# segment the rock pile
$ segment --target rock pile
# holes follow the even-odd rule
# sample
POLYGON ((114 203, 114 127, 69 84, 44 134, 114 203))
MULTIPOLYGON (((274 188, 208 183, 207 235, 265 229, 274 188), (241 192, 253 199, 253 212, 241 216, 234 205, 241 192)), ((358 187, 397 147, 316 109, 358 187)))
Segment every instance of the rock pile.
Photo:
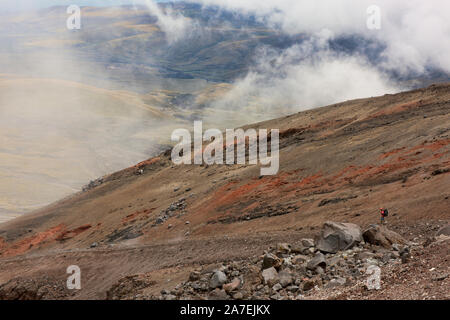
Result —
POLYGON ((186 212, 185 213, 186 205, 186 198, 182 198, 177 201, 171 204, 167 209, 163 210, 157 218, 155 222, 154 226, 162 224, 166 221, 171 217, 175 216, 175 215, 179 217, 183 216, 186 212))
POLYGON ((65 280, 60 280, 47 276, 45 276, 39 279, 28 279, 20 277, 12 279, 4 284, 0 285, 0 300, 52 300, 68 298, 74 295, 74 291, 68 290, 66 284, 65 280))
POLYGON ((228 264, 199 269, 191 273, 188 280, 179 284, 173 291, 165 291, 159 296, 148 298, 155 299, 265 299, 302 299, 311 292, 323 288, 335 288, 353 284, 368 277, 365 273, 369 267, 374 266, 380 267, 394 262, 403 263, 409 259, 410 244, 398 234, 384 227, 373 225, 362 232, 359 226, 352 224, 326 222, 316 239, 303 239, 296 244, 281 243, 265 252, 261 257, 253 261, 236 261, 228 264))
POLYGON ((83 186, 82 191, 85 192, 86 192, 95 188, 103 184, 104 183, 104 179, 103 178, 99 178, 95 180, 91 180, 88 185, 83 186))

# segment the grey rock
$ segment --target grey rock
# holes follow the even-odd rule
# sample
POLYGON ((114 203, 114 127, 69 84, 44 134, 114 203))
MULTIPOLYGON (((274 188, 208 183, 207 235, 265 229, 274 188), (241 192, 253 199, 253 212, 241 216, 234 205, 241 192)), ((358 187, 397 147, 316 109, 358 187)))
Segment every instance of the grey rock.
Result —
POLYGON ((277 251, 280 253, 289 254, 291 250, 291 246, 289 244, 285 243, 279 243, 277 246, 277 251))
POLYGON ((320 275, 322 275, 326 272, 325 271, 322 267, 318 266, 315 270, 316 273, 320 275))
POLYGON ((308 248, 314 247, 314 240, 312 239, 302 239, 301 242, 303 247, 308 248))
POLYGON ((324 255, 320 252, 316 254, 314 258, 310 260, 307 264, 307 269, 312 270, 316 270, 317 267, 321 267, 321 268, 325 269, 327 264, 326 265, 326 260, 324 255))
POLYGON ((409 247, 405 247, 399 252, 402 263, 407 263, 409 261, 410 257, 410 251, 409 247))
POLYGON ((275 294, 271 296, 270 295, 270 299, 275 300, 281 300, 281 295, 278 293, 275 294))
POLYGON ((373 258, 375 254, 371 252, 365 251, 361 252, 360 252, 356 254, 355 258, 358 260, 365 260, 371 258, 373 258))
POLYGON ((222 289, 216 288, 216 289, 210 292, 208 296, 208 300, 228 300, 229 298, 226 292, 222 289))
POLYGON ((309 260, 308 256, 304 255, 297 255, 292 258, 292 262, 295 264, 302 264, 307 261, 309 260))
POLYGON ((406 244, 409 242, 402 237, 402 236, 395 232, 388 229, 384 226, 376 225, 370 225, 363 233, 364 241, 373 245, 381 246, 385 248, 391 248, 392 244, 406 244))
POLYGON ((432 277, 432 281, 442 281, 449 277, 449 274, 447 273, 443 273, 435 275, 432 277))
POLYGON ((328 253, 337 253, 338 251, 350 249, 351 248, 363 240, 361 231, 358 225, 347 223, 338 223, 329 221, 324 223, 320 234, 315 240, 315 244, 318 250, 328 253))
POLYGON ((282 289, 283 288, 281 284, 279 283, 278 283, 276 284, 272 287, 273 292, 274 291, 278 291, 282 289))
POLYGON ((225 273, 221 271, 217 271, 211 276, 210 283, 209 281, 210 288, 214 289, 220 287, 227 282, 227 277, 225 273))
POLYGON ((279 281, 278 273, 276 269, 273 267, 263 270, 262 275, 262 276, 264 283, 270 286, 272 286, 279 281))
POLYGON ((437 237, 441 235, 450 236, 450 224, 448 225, 447 225, 443 227, 438 231, 437 230, 436 237, 437 237))
POLYGON ((326 288, 334 288, 344 286, 346 283, 346 279, 341 277, 338 278, 334 279, 332 279, 326 286, 326 288))
POLYGON ((238 292, 233 295, 233 299, 238 300, 242 300, 244 296, 243 295, 241 292, 238 292))
POLYGON ((273 267, 278 268, 281 264, 281 260, 276 256, 270 253, 269 253, 264 256, 262 265, 262 269, 267 269, 273 267))
POLYGON ((292 276, 289 272, 285 271, 282 271, 278 274, 279 278, 279 282, 282 287, 286 287, 292 284, 293 280, 292 276))
POLYGON ((299 289, 299 287, 295 285, 290 285, 292 286, 289 286, 285 289, 288 290, 290 292, 294 293, 298 291, 299 289))

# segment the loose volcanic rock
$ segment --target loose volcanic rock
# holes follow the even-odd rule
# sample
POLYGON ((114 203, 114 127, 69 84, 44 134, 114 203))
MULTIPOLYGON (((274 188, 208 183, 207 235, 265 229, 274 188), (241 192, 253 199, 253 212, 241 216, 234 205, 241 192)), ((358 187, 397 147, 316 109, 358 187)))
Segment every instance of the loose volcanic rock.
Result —
POLYGON ((409 242, 402 237, 402 236, 395 232, 386 228, 386 227, 378 225, 370 225, 363 233, 363 237, 365 242, 375 245, 381 246, 387 248, 391 248, 393 244, 406 244, 409 242))
POLYGON ((318 250, 327 253, 337 253, 338 251, 350 249, 351 248, 358 243, 362 241, 362 236, 360 227, 354 224, 348 223, 338 223, 329 221, 324 223, 320 234, 315 240, 315 244, 318 250))

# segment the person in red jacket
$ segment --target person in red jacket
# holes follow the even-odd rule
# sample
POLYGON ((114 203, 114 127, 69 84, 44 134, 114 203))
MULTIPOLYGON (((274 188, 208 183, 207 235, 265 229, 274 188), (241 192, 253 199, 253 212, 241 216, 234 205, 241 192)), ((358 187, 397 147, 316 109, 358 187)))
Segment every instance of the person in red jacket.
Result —
POLYGON ((386 209, 380 208, 381 222, 381 224, 385 224, 386 223, 385 219, 388 215, 388 210, 386 209))

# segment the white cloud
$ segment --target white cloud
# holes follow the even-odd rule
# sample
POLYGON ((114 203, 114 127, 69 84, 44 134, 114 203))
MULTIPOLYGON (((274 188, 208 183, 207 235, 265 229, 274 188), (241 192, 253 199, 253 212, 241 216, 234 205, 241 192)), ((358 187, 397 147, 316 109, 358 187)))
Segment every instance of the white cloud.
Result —
POLYGON ((339 1, 331 0, 312 1, 307 0, 194 0, 192 1, 210 5, 218 5, 224 8, 255 15, 270 25, 275 26, 290 34, 303 33, 314 33, 324 29, 332 30, 336 35, 349 34, 357 34, 376 39, 384 43, 386 47, 384 54, 386 62, 383 66, 403 72, 411 71, 422 72, 427 67, 440 68, 450 73, 450 1, 395 0, 343 0, 339 1), (382 28, 378 31, 371 31, 366 28, 367 15, 366 10, 371 5, 377 5, 381 8, 382 28))
POLYGON ((271 118, 279 113, 285 114, 330 104, 351 99, 367 97, 396 92, 401 89, 390 81, 388 76, 370 64, 365 57, 340 54, 331 51, 325 41, 330 35, 323 33, 300 45, 296 45, 282 51, 266 48, 259 52, 256 65, 246 76, 235 83, 232 90, 214 104, 215 107, 238 112, 248 109, 246 113, 263 116, 252 120, 257 121, 271 118))
POLYGON ((192 21, 180 14, 175 13, 168 9, 164 12, 157 4, 157 3, 151 0, 145 0, 145 4, 148 8, 149 12, 154 15, 158 18, 157 24, 165 34, 166 38, 169 43, 173 43, 178 41, 184 39, 188 33, 193 31, 196 26, 192 21))

